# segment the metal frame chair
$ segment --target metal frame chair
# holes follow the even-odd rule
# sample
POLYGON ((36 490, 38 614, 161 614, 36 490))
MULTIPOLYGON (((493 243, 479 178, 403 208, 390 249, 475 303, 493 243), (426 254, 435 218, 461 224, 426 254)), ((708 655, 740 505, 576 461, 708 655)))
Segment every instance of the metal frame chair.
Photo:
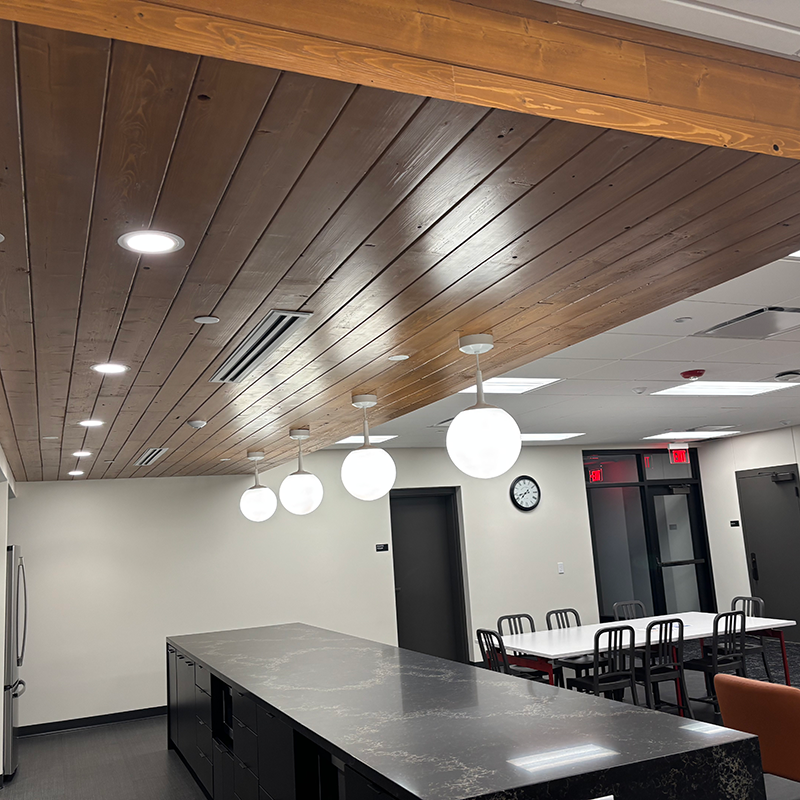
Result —
MULTIPOLYGON (((555 628, 560 629, 582 626, 581 619, 578 611, 572 608, 549 610, 546 615, 546 623, 548 630, 553 630, 553 623, 555 620, 555 628)), ((556 659, 553 663, 555 667, 562 669, 560 686, 564 687, 563 676, 563 667, 574 670, 576 678, 580 678, 591 669, 594 662, 592 655, 582 655, 560 659, 556 659)))
MULTIPOLYGON (((765 604, 762 598, 756 597, 737 596, 732 599, 731 606, 732 611, 740 610, 748 617, 755 617, 760 618, 765 616, 765 604)), ((770 683, 775 683, 767 657, 764 634, 748 634, 750 641, 746 640, 746 655, 761 655, 767 677, 770 683)))
POLYGON ((686 670, 700 671, 704 673, 707 695, 703 697, 690 699, 712 704, 716 712, 719 713, 719 707, 714 686, 714 677, 719 673, 734 672, 747 678, 745 658, 745 614, 741 611, 731 611, 717 614, 714 620, 712 643, 710 648, 704 648, 703 655, 699 658, 687 660, 683 665, 686 670))
POLYGON ((620 601, 613 604, 613 613, 615 621, 624 620, 630 620, 642 618, 647 616, 646 608, 643 602, 638 600, 633 600, 629 601, 620 601))
POLYGON ((635 677, 635 631, 631 625, 616 625, 612 627, 602 628, 597 631, 594 638, 593 667, 593 675, 569 679, 568 687, 591 693, 621 700, 625 689, 630 687, 634 704, 639 705, 635 677))
MULTIPOLYGON (((545 659, 521 652, 512 650, 507 656, 510 665, 516 668, 521 674, 523 670, 531 674, 525 676, 535 680, 546 678, 550 685, 563 685, 563 671, 545 659)), ((535 632, 535 624, 531 615, 523 613, 521 614, 505 615, 498 618, 497 623, 497 630, 500 636, 518 634, 529 632, 535 632), (508 631, 503 630, 507 627, 508 631)))
POLYGON ((643 664, 635 668, 636 682, 644 685, 647 707, 658 711, 665 706, 677 708, 682 716, 694 717, 688 698, 683 660, 684 642, 684 623, 678 618, 653 621, 647 625, 646 632, 646 643, 642 653, 643 664), (675 682, 677 703, 670 703, 661 699, 659 690, 662 682, 675 682))

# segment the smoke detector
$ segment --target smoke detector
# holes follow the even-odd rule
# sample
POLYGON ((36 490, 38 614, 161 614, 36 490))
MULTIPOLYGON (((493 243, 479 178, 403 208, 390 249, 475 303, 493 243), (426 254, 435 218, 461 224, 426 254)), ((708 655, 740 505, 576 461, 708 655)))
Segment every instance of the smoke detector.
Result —
POLYGON ((189 426, 195 429, 200 429, 206 426, 207 422, 203 420, 192 420, 185 423, 189 426))

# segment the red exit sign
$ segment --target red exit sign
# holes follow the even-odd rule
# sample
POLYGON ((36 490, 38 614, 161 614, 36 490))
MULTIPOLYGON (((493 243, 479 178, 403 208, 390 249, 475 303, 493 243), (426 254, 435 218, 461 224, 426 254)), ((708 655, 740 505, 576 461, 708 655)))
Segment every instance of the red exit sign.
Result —
POLYGON ((597 469, 593 469, 589 471, 589 481, 592 483, 599 482, 603 482, 603 472, 601 467, 597 469))
POLYGON ((688 449, 675 449, 669 451, 670 464, 689 464, 689 453, 688 449))

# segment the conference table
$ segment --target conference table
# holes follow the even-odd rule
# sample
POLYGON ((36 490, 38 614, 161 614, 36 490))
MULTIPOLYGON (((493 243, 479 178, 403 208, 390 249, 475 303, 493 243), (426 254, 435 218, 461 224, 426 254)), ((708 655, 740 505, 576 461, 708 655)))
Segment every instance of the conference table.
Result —
MULTIPOLYGON (((702 612, 679 613, 573 627, 509 635, 504 635, 502 639, 511 661, 515 662, 512 653, 526 654, 542 662, 542 667, 560 659, 594 653, 594 636, 599 629, 629 624, 635 631, 635 647, 644 647, 646 643, 646 630, 649 623, 660 620, 681 619, 684 625, 684 640, 712 639, 715 614, 702 612)), ((787 685, 790 685, 789 669, 782 629, 796 625, 796 621, 763 617, 746 617, 746 633, 763 635, 779 639, 781 645, 787 685)))

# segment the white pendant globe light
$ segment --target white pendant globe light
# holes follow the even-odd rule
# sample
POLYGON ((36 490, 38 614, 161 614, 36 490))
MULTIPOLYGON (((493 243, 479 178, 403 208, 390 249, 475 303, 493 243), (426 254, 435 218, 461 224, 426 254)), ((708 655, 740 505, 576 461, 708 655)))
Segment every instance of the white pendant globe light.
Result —
POLYGON ((303 469, 302 442, 310 437, 308 429, 291 429, 289 436, 298 443, 298 470, 285 478, 281 484, 279 491, 280 500, 285 509, 294 515, 306 515, 317 509, 322 501, 324 492, 322 483, 317 476, 303 469))
POLYGON ((521 451, 522 440, 519 428, 513 417, 504 410, 485 403, 479 356, 493 348, 493 337, 487 333, 460 337, 459 348, 462 352, 476 356, 477 403, 459 413, 449 425, 446 437, 446 447, 449 455, 456 467, 469 476, 482 479, 498 477, 508 471, 516 462, 521 451))
POLYGON ((258 462, 264 459, 264 452, 248 452, 247 458, 253 462, 255 477, 254 485, 243 493, 240 500, 240 512, 251 522, 263 522, 272 517, 277 508, 277 498, 272 490, 260 484, 258 473, 258 462))
POLYGON ((376 395, 353 395, 352 405, 363 410, 364 444, 349 453, 342 464, 341 473, 342 482, 349 493, 358 499, 368 501, 379 499, 391 491, 396 479, 396 467, 392 458, 384 449, 372 446, 369 440, 369 430, 366 409, 377 405, 376 395))

